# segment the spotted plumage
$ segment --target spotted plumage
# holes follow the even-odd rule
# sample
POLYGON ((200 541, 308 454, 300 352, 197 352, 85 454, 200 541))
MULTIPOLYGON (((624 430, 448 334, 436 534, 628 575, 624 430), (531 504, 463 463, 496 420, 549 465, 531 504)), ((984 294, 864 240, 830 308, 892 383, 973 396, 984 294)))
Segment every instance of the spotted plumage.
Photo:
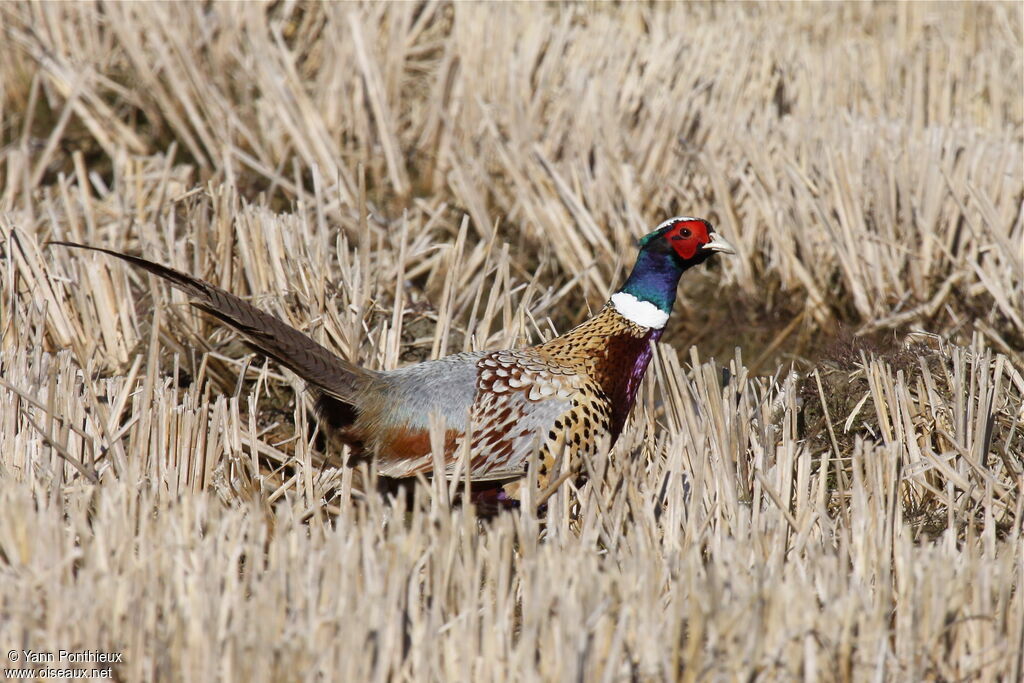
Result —
POLYGON ((386 372, 368 370, 341 358, 292 327, 214 285, 138 257, 72 243, 55 243, 109 253, 162 277, 192 296, 193 304, 245 334, 253 345, 303 378, 316 397, 319 419, 358 457, 373 457, 380 475, 402 479, 434 471, 430 437, 432 421, 441 420, 445 427, 443 455, 448 474, 453 474, 468 441, 469 470, 472 480, 504 482, 522 477, 536 449, 545 470, 562 453, 572 461, 585 453, 593 453, 605 434, 613 443, 624 427, 652 353, 652 344, 661 337, 675 298, 676 285, 683 272, 718 253, 734 253, 705 220, 679 216, 664 222, 640 241, 640 252, 630 277, 597 314, 562 336, 529 348, 463 353, 386 372))

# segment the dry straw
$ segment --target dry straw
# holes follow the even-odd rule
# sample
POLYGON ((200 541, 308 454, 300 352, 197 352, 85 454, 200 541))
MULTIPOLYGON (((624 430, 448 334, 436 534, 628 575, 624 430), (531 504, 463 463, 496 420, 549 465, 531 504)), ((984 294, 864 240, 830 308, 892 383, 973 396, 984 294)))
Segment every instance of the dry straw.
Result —
POLYGON ((1019 680, 1024 673, 1024 554, 1021 534, 1024 475, 1024 302, 1021 5, 556 5, 424 4, 13 4, 0 6, 0 313, 0 643, 5 651, 105 650, 125 653, 118 680, 793 680, 1019 680), (428 481, 390 502, 372 493, 373 468, 347 469, 312 421, 298 380, 256 356, 167 287, 108 258, 43 247, 67 239, 134 252, 205 278, 251 299, 346 356, 378 369, 465 349, 504 347, 552 337, 602 302, 632 259, 632 240, 666 214, 708 215, 741 251, 714 271, 686 275, 675 322, 659 347, 632 422, 615 448, 586 463, 587 483, 570 478, 537 515, 535 493, 520 510, 482 521, 471 507, 452 507, 463 481, 428 481))

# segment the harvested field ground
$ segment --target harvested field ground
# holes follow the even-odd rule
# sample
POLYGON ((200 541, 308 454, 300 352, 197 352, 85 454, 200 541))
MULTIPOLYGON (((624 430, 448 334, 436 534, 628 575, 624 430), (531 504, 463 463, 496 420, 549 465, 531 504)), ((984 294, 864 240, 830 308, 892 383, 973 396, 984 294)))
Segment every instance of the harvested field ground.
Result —
POLYGON ((120 652, 114 680, 416 680, 1013 681, 1024 677, 1024 96, 1022 4, 642 5, 455 4, 428 2, 384 5, 82 3, 0 5, 0 650, 8 671, 26 666, 27 652, 120 652), (635 237, 677 213, 708 217, 740 252, 688 274, 628 427, 614 449, 587 463, 589 482, 563 486, 541 516, 531 504, 489 520, 451 502, 462 483, 424 482, 399 500, 364 492, 373 469, 342 467, 316 427, 298 379, 260 357, 166 286, 109 258, 45 245, 67 239, 132 252, 205 278, 252 300, 349 358, 379 369, 456 351, 530 344, 564 331, 601 305, 632 264, 635 237))

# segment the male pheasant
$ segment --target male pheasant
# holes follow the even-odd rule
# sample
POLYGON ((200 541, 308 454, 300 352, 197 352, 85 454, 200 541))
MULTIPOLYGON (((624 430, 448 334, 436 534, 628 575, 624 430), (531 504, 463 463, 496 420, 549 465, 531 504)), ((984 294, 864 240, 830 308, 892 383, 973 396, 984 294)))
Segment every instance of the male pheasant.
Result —
POLYGON ((652 354, 651 344, 661 337, 674 303, 677 284, 683 272, 718 253, 736 253, 703 218, 677 217, 667 220, 639 241, 639 256, 628 279, 597 314, 565 334, 541 344, 521 349, 462 353, 385 372, 369 370, 341 358, 296 329, 213 284, 135 256, 69 242, 52 243, 108 253, 162 277, 192 297, 192 304, 244 334, 256 348, 302 377, 314 395, 320 421, 359 457, 374 457, 379 475, 401 479, 433 470, 430 440, 431 413, 442 417, 446 426, 444 457, 449 476, 454 473, 466 434, 470 434, 469 468, 472 481, 501 483, 523 477, 533 449, 539 449, 541 463, 551 463, 563 450, 572 463, 581 452, 593 452, 604 433, 614 442, 623 428, 652 354))

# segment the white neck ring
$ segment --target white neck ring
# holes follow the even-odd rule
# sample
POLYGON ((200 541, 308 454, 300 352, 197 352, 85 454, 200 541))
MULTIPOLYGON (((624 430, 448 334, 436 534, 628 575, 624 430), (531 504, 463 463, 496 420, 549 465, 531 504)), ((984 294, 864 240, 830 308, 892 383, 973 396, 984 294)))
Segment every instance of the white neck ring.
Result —
POLYGON ((619 314, 640 326, 655 329, 663 329, 667 322, 670 315, 650 302, 641 300, 626 292, 617 292, 611 296, 611 304, 619 314))

